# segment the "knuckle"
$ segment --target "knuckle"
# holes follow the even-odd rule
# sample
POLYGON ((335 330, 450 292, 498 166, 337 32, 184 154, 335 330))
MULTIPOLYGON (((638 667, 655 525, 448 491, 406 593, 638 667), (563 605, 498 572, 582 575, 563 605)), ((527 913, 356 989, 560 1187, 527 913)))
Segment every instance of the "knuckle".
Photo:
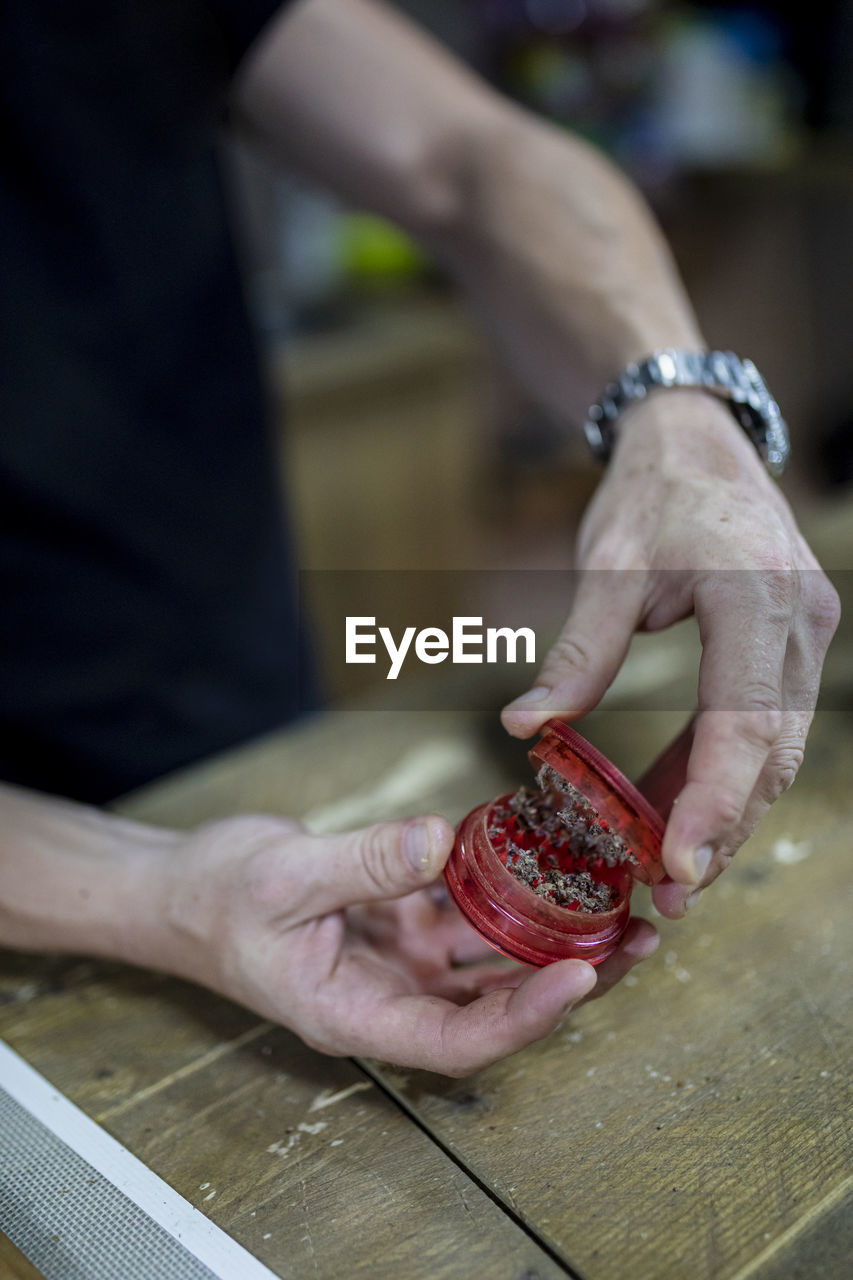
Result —
POLYGON ((771 611, 777 616, 786 617, 792 613, 798 591, 797 576, 792 564, 788 563, 772 565, 763 571, 761 577, 771 611))
POLYGON ((774 540, 766 534, 754 550, 755 562, 762 578, 771 589, 779 591, 781 596, 794 593, 796 589, 796 567, 793 547, 787 544, 787 537, 782 530, 777 530, 778 540, 774 540))
POLYGON ((770 774, 772 781, 772 798, 775 799, 792 786, 802 765, 804 757, 804 748, 800 745, 787 745, 771 758, 770 774))
POLYGON ((575 669, 586 670, 592 663, 592 657, 588 644, 573 633, 562 635, 556 640, 549 653, 546 665, 548 669, 562 668, 567 666, 575 669))
POLYGON ((729 866, 733 860, 737 849, 742 842, 740 831, 738 832, 731 841, 717 852, 710 868, 704 887, 714 882, 729 866))
POLYGON ((435 1069, 452 1078, 462 1078, 472 1070, 467 1063, 467 1046, 454 1043, 447 1018, 442 1018, 436 1025, 430 1057, 436 1064, 435 1069))
POLYGON ((738 568, 713 570, 703 575, 700 581, 699 594, 705 598, 709 606, 721 613, 730 611, 734 602, 763 621, 781 624, 790 618, 799 594, 798 573, 789 554, 775 546, 752 548, 750 563, 738 568))
POLYGON ((770 588, 777 593, 779 598, 783 600, 791 599, 797 592, 798 588, 797 580, 798 576, 796 564, 792 552, 779 549, 771 553, 765 566, 765 572, 770 588))
POLYGON ((741 797, 733 791, 719 791, 716 796, 715 810, 718 827, 722 830, 728 830, 736 826, 742 817, 743 809, 743 802, 741 797))
POLYGON ((701 888, 706 889, 717 880, 733 859, 735 850, 739 844, 741 829, 739 825, 737 830, 733 830, 715 852, 712 860, 701 882, 701 888))
POLYGON ((395 883, 389 850, 389 842, 384 827, 374 826, 361 832, 358 839, 357 852, 366 880, 378 894, 386 893, 395 883))
POLYGON ((815 631, 831 636, 835 633, 841 618, 841 604, 838 592, 829 580, 820 574, 820 580, 810 585, 807 594, 806 610, 809 622, 815 631))
POLYGON ((738 583, 737 589, 749 612, 762 629, 772 628, 781 630, 789 627, 799 599, 799 581, 797 572, 789 563, 778 560, 748 573, 748 583, 738 583))
POLYGON ((747 694, 741 716, 741 735, 753 747, 769 752, 776 742, 782 729, 783 715, 776 690, 755 688, 747 694))

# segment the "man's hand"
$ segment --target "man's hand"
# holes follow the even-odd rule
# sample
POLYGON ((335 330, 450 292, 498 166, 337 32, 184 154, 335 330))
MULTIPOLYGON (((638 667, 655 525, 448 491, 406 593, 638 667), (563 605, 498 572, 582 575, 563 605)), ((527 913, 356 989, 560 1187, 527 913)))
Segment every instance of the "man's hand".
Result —
POLYGON ((611 466, 585 516, 576 559, 584 574, 569 618, 530 692, 505 709, 502 720, 511 732, 526 737, 551 716, 576 718, 595 706, 618 672, 635 630, 657 631, 695 612, 703 648, 699 677, 699 706, 684 786, 672 811, 662 851, 669 879, 655 889, 655 903, 665 916, 682 916, 695 892, 717 877, 775 799, 792 783, 800 764, 817 697, 823 659, 839 619, 838 598, 797 529, 791 511, 726 408, 701 392, 661 392, 628 413, 611 466))
POLYGON ((453 831, 442 818, 376 825, 348 835, 314 837, 292 823, 269 817, 239 817, 205 826, 188 836, 172 863, 163 898, 167 931, 163 947, 169 969, 213 988, 298 1033, 312 1047, 334 1055, 369 1055, 454 1076, 467 1075, 551 1033, 571 1008, 606 991, 658 945, 655 931, 646 921, 633 921, 618 951, 596 969, 581 960, 567 960, 536 970, 502 963, 443 897, 425 888, 440 874, 453 843, 453 831))
POLYGON ((468 1074, 551 1033, 571 1007, 604 993, 657 946, 657 933, 646 921, 633 920, 618 951, 596 969, 581 960, 565 960, 538 971, 502 962, 434 887, 453 845, 453 829, 439 816, 378 825, 348 835, 310 836, 293 822, 269 816, 241 816, 209 824, 184 834, 115 817, 90 807, 0 784, 0 945, 27 951, 58 951, 121 960, 196 981, 297 1032, 310 1046, 334 1055, 364 1054, 457 1076, 468 1074))

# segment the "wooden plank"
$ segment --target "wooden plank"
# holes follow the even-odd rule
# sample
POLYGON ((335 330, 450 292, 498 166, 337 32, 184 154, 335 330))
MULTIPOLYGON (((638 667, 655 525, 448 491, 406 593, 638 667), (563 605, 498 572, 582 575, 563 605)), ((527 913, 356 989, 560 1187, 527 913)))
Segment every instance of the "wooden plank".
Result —
POLYGON ((4 1233, 0 1230, 0 1280, 44 1280, 43 1276, 4 1233))
POLYGON ((122 966, 74 961, 64 957, 33 957, 0 951, 0 1035, 33 1066, 91 1116, 122 1105, 167 1079, 224 1053, 232 1052, 263 1031, 257 1016, 207 992, 200 999, 197 987, 122 966))
POLYGON ((559 1277, 566 1274, 531 1240, 377 1088, 349 1062, 319 1058, 286 1031, 272 1028, 262 1039, 196 1073, 162 1085, 154 1094, 104 1116, 108 1128, 175 1188, 280 1275, 353 1275, 424 1278, 455 1275, 462 1256, 474 1275, 559 1277))
POLYGON ((511 744, 512 771, 485 747, 487 729, 475 713, 452 711, 359 710, 355 707, 323 714, 289 730, 200 764, 134 793, 116 806, 117 811, 143 821, 180 828, 241 812, 271 812, 304 819, 313 830, 330 830, 429 810, 436 806, 455 820, 464 815, 474 800, 494 794, 527 767, 524 744, 511 744))
POLYGON ((184 1196, 280 1275, 410 1277, 414 1280, 455 1275, 460 1255, 470 1260, 475 1274, 555 1280, 566 1273, 352 1063, 317 1055, 286 1030, 271 1027, 227 1001, 188 985, 122 967, 0 953, 0 1032, 11 1046, 184 1196))
MULTIPOLYGON (((803 778, 775 808, 756 839, 686 923, 660 921, 664 945, 635 981, 578 1013, 568 1030, 479 1076, 460 1083, 374 1064, 371 1068, 415 1116, 572 1266, 595 1280, 734 1277, 778 1239, 782 1257, 793 1255, 801 1223, 813 1222, 850 1170, 847 1064, 853 1058, 846 900, 850 883, 846 828, 853 747, 845 716, 827 711, 818 714, 803 778)), ((298 789, 312 770, 298 767, 296 739, 270 740, 262 750, 266 768, 247 770, 233 758, 140 798, 136 812, 173 821, 184 811, 199 819, 202 791, 221 811, 254 805, 298 812, 298 789)), ((334 770, 340 758, 348 786, 370 797, 369 779, 394 768, 401 742, 424 741, 424 715, 364 718, 348 713, 349 734, 362 741, 357 763, 340 736, 340 718, 327 722, 329 748, 322 752, 322 724, 314 727, 316 750, 325 762, 325 786, 340 795, 334 770)), ((661 742, 680 720, 677 712, 603 712, 589 730, 632 772, 648 761, 650 736, 661 742)), ((461 805, 458 787, 384 804, 374 791, 373 818, 433 805, 458 818, 467 804, 496 792, 502 765, 472 757, 461 805)), ((480 749, 474 722, 462 716, 444 721, 447 733, 480 749)), ((839 665, 837 688, 848 677, 839 665)))
POLYGON ((851 1175, 812 1212, 796 1222, 788 1232, 772 1240, 761 1253, 739 1272, 735 1280, 837 1280, 850 1274, 853 1257, 853 1175, 851 1175))
POLYGON ((849 793, 853 748, 846 716, 825 711, 818 715, 808 764, 796 789, 778 803, 760 834, 686 923, 657 920, 664 939, 659 953, 630 983, 575 1015, 568 1030, 466 1082, 449 1082, 376 1064, 378 1074, 407 1106, 577 1269, 590 1278, 734 1277, 778 1239, 775 1266, 800 1250, 800 1231, 810 1231, 853 1167, 850 1127, 850 1064, 853 1059, 853 992, 850 936, 849 793))

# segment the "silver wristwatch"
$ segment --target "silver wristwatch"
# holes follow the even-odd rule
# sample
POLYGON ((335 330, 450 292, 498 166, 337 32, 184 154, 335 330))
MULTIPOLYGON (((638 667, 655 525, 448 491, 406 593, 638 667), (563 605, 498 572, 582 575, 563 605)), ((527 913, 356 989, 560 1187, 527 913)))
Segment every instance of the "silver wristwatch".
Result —
POLYGON ((742 360, 731 352, 691 352, 670 348, 657 352, 637 363, 629 364, 617 380, 609 384, 599 400, 589 408, 585 430, 593 454, 602 461, 608 461, 616 439, 616 423, 621 413, 632 403, 643 398, 653 389, 674 387, 703 389, 725 400, 773 476, 781 475, 789 461, 790 447, 787 427, 777 404, 751 360, 742 360))

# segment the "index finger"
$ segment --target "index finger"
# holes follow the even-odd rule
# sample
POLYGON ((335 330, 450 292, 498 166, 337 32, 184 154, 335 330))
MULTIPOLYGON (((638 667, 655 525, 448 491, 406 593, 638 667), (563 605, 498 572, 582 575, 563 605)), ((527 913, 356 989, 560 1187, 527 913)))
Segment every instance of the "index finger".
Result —
POLYGON ((721 570, 705 576, 695 591, 694 603, 703 649, 699 678, 699 711, 687 768, 687 781, 672 812, 663 844, 663 862, 670 877, 681 884, 696 885, 703 879, 727 835, 739 824, 756 782, 779 733, 782 721, 782 678, 796 588, 795 573, 787 571, 721 570))
POLYGON ((615 678, 625 658, 643 612, 647 589, 647 577, 644 571, 635 569, 585 569, 579 571, 575 597, 569 617, 548 653, 532 688, 504 708, 501 717, 504 727, 515 736, 528 737, 552 716, 573 720, 595 707, 615 678))

